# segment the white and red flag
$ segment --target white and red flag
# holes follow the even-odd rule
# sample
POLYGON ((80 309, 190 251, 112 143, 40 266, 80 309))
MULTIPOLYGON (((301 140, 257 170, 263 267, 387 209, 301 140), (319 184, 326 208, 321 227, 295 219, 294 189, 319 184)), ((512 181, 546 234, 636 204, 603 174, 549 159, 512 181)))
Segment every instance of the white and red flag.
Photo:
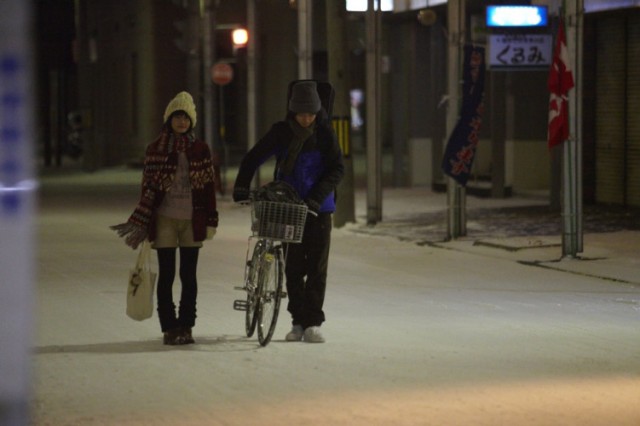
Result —
POLYGON ((555 48, 554 55, 548 79, 548 88, 550 93, 548 127, 548 145, 549 149, 556 145, 560 144, 569 138, 568 102, 568 92, 574 87, 574 83, 562 20, 559 25, 555 48))

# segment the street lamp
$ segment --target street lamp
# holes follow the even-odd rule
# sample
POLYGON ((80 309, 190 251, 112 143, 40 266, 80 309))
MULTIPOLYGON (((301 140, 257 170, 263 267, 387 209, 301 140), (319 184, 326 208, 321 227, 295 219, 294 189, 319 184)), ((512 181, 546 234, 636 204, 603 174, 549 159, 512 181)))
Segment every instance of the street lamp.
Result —
POLYGON ((243 28, 237 28, 232 31, 232 41, 234 49, 246 47, 249 39, 249 35, 247 30, 243 28))

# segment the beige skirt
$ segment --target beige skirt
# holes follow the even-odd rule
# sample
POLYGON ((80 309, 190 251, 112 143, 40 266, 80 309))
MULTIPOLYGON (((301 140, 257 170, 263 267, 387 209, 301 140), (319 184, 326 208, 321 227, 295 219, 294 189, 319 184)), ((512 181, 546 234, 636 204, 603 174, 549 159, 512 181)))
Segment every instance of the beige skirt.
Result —
POLYGON ((193 237, 192 220, 187 220, 170 218, 162 215, 157 215, 156 232, 156 236, 155 240, 152 244, 152 248, 156 249, 161 248, 192 247, 202 247, 203 243, 194 241, 193 237))

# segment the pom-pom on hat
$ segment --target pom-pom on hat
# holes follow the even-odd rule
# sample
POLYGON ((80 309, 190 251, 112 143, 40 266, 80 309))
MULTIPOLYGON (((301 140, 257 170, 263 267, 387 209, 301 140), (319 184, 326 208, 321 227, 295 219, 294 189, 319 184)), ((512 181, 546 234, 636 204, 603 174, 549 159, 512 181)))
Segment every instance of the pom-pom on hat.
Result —
POLYGON ((316 82, 312 81, 304 81, 295 84, 292 88, 292 93, 289 102, 289 110, 295 113, 305 113, 316 114, 321 108, 321 103, 317 88, 316 82))
POLYGON ((165 110, 164 117, 164 122, 166 122, 173 113, 177 111, 183 111, 189 116, 191 120, 192 128, 195 127, 197 119, 196 107, 192 97, 188 92, 184 91, 177 94, 175 98, 170 101, 165 110))

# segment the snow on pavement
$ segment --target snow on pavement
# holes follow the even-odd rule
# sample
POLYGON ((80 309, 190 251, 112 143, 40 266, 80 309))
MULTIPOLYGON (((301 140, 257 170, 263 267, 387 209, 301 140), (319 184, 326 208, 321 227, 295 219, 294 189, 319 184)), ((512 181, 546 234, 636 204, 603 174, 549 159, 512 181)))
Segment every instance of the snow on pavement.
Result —
MULTIPOLYGON (((107 227, 127 218, 137 197, 137 179, 128 172, 76 176, 72 187, 61 178, 44 182, 38 225, 39 233, 36 338, 33 349, 33 425, 354 425, 640 425, 640 285, 635 282, 615 281, 519 263, 516 254, 459 242, 460 247, 422 245, 392 237, 354 231, 355 224, 334 231, 326 305, 325 344, 287 343, 282 340, 289 327, 289 315, 283 308, 274 340, 265 349, 244 336, 244 313, 232 311, 232 301, 244 295, 232 287, 241 284, 248 229, 248 210, 221 199, 219 233, 200 253, 197 345, 171 347, 162 345, 157 317, 137 323, 124 315, 126 276, 136 257, 107 227)), ((526 255, 542 261, 555 256, 557 246, 526 255)))

